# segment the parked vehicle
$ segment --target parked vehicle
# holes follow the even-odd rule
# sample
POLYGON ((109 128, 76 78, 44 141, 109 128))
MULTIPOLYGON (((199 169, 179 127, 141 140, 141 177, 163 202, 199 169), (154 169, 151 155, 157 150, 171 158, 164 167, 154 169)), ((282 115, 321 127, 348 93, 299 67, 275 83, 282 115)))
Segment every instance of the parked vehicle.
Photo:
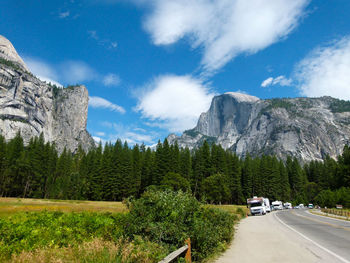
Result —
POLYGON ((299 204, 300 209, 301 208, 304 208, 304 204, 299 204))
POLYGON ((272 203, 273 209, 276 210, 282 210, 283 208, 283 206, 282 201, 277 201, 277 200, 273 202, 272 203))
POLYGON ((270 213, 271 212, 271 208, 269 199, 268 198, 264 198, 264 202, 266 210, 266 212, 270 213))
POLYGON ((265 215, 266 213, 266 208, 264 199, 266 198, 254 196, 255 197, 247 199, 247 204, 250 210, 251 215, 257 215, 255 214, 265 215))
POLYGON ((288 202, 287 202, 285 203, 284 204, 284 208, 287 209, 292 209, 292 204, 288 202))
POLYGON ((301 207, 298 205, 293 207, 295 208, 293 209, 299 209, 301 207))
POLYGON ((309 209, 313 209, 314 205, 313 207, 313 204, 309 203, 308 206, 309 209))

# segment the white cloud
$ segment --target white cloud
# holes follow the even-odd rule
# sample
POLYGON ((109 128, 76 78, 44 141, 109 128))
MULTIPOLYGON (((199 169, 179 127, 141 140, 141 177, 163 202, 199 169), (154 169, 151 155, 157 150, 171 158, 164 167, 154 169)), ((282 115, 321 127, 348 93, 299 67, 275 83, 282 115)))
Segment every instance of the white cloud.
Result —
POLYGON ((175 0, 171 1, 157 0, 146 1, 151 8, 151 13, 147 16, 144 24, 147 31, 151 34, 154 44, 159 45, 167 45, 172 44, 184 38, 188 40, 193 48, 199 47, 203 48, 203 55, 201 63, 206 73, 215 71, 219 69, 239 54, 244 53, 254 53, 286 37, 298 24, 300 19, 303 15, 309 0, 249 0, 215 0, 175 0))
POLYGON ((301 94, 305 96, 314 97, 322 96, 326 95, 346 100, 350 100, 350 36, 347 36, 327 46, 319 47, 312 51, 309 55, 296 65, 294 76, 299 83, 299 89, 301 94))
POLYGON ((66 82, 68 82, 72 84, 81 83, 83 82, 92 80, 97 78, 98 76, 97 74, 90 66, 83 62, 79 61, 67 61, 63 63, 62 64, 60 68, 62 77, 64 78, 66 82))
POLYGON ((265 88, 266 87, 275 85, 286 86, 291 86, 292 82, 292 79, 286 78, 286 77, 282 75, 275 78, 271 77, 270 77, 265 80, 261 83, 261 87, 265 88))
POLYGON ((94 96, 90 96, 89 99, 89 106, 93 108, 100 108, 109 109, 109 110, 118 112, 123 114, 125 113, 125 109, 122 107, 107 100, 103 98, 94 96))
POLYGON ((267 87, 271 85, 272 85, 274 78, 270 77, 268 78, 261 83, 261 87, 267 87))
POLYGON ((96 132, 96 135, 99 136, 105 136, 106 135, 105 132, 96 132))
POLYGON ((201 81, 188 75, 184 76, 167 75, 163 75, 156 78, 145 86, 144 91, 137 95, 139 101, 136 110, 141 112, 142 116, 156 122, 154 125, 167 129, 172 132, 179 132, 194 127, 201 113, 208 110, 211 100, 214 95, 201 81))
POLYGON ((94 39, 97 43, 98 45, 103 46, 108 49, 116 49, 118 47, 118 43, 116 41, 108 39, 109 38, 101 38, 98 34, 96 30, 89 30, 87 32, 90 38, 94 39))
POLYGON ((103 79, 103 84, 106 86, 117 86, 119 85, 121 81, 119 76, 115 74, 111 73, 107 74, 103 79))
POLYGON ((65 11, 67 12, 60 12, 59 14, 59 18, 62 19, 66 18, 70 16, 70 11, 65 11))
POLYGON ((105 141, 101 138, 97 136, 92 136, 92 137, 96 144, 99 144, 101 142, 103 145, 105 141))
POLYGON ((143 129, 139 128, 135 128, 131 125, 132 126, 126 126, 122 124, 114 123, 106 121, 103 122, 99 124, 111 130, 111 132, 102 137, 106 138, 106 141, 115 142, 118 138, 122 141, 126 141, 131 144, 143 144, 141 143, 151 144, 155 143, 157 138, 159 138, 159 134, 153 131, 149 132, 143 129), (135 131, 139 131, 140 132, 135 132, 135 131))
POLYGON ((35 75, 40 79, 44 81, 49 82, 58 86, 64 86, 58 82, 70 84, 81 84, 85 82, 94 81, 100 82, 106 86, 115 86, 119 85, 121 81, 119 76, 117 74, 111 73, 104 75, 97 73, 94 69, 84 62, 80 61, 73 61, 71 60, 65 61, 57 65, 50 64, 40 59, 31 57, 23 56, 23 59, 30 70, 35 75))
POLYGON ((130 131, 125 133, 125 137, 129 138, 137 142, 153 142, 153 137, 151 135, 143 134, 132 132, 130 131))
POLYGON ((43 61, 29 57, 24 56, 23 59, 28 67, 34 75, 36 75, 40 80, 57 85, 58 86, 62 86, 57 80, 59 79, 58 74, 54 68, 48 64, 43 61))

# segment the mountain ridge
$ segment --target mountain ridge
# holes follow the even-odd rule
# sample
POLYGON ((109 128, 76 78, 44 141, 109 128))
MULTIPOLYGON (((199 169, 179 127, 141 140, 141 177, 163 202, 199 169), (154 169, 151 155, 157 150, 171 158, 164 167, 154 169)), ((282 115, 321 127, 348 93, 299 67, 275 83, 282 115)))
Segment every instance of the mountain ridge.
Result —
MULTIPOLYGON (((350 102, 340 100, 327 96, 319 98, 292 98, 256 99, 243 100, 228 93, 214 97, 208 111, 200 115, 197 125, 193 129, 185 131, 180 137, 170 133, 168 139, 171 144, 176 142, 182 147, 197 148, 204 140, 221 145, 224 149, 228 149, 243 157, 248 153, 253 156, 258 156, 264 154, 272 154, 284 159, 289 155, 297 158, 302 161, 321 160, 327 155, 334 158, 341 154, 344 146, 350 142, 350 102)), ((241 98, 247 95, 243 94, 241 98)))
POLYGON ((86 151, 94 146, 94 141, 86 129, 88 105, 89 96, 86 87, 82 85, 68 88, 59 88, 42 81, 33 75, 19 56, 10 41, 0 35, 0 134, 4 136, 6 140, 11 140, 19 131, 24 139, 25 144, 28 144, 31 138, 43 134, 45 141, 55 142, 57 150, 61 153, 65 147, 73 152, 77 151, 79 145, 86 151))

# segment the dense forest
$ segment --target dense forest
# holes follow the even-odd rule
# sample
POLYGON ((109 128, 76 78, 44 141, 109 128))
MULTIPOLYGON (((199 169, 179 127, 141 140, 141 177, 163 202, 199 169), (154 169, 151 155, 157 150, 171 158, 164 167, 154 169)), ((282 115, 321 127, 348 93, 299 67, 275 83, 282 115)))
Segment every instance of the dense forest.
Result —
POLYGON ((132 147, 118 140, 113 144, 100 145, 87 153, 80 149, 74 154, 66 150, 60 155, 56 152, 54 144, 44 142, 43 136, 32 139, 28 145, 24 146, 22 137, 18 133, 15 138, 7 142, 0 135, 0 197, 22 197, 64 199, 104 200, 119 201, 131 196, 138 196, 147 188, 170 188, 176 190, 190 191, 199 200, 206 201, 212 203, 225 203, 244 204, 246 199, 255 195, 267 197, 271 200, 291 201, 295 203, 303 203, 312 202, 324 206, 333 206, 338 203, 350 207, 350 148, 346 145, 342 155, 336 160, 326 157, 323 162, 313 161, 302 166, 297 159, 288 157, 285 162, 273 156, 264 156, 253 158, 248 155, 243 159, 217 145, 209 145, 206 141, 198 150, 181 149, 176 145, 169 145, 167 140, 159 143, 154 151, 144 145, 136 145, 132 147))

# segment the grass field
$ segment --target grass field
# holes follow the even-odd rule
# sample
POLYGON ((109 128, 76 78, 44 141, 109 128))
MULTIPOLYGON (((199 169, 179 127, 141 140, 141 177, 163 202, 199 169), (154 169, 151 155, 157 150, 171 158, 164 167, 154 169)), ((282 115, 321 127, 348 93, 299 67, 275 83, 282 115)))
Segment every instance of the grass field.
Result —
MULTIPOLYGON (((20 198, 0 198, 0 217, 6 217, 14 214, 18 212, 37 212, 46 210, 49 211, 76 212, 110 212, 115 213, 126 212, 127 210, 126 206, 121 202, 97 201, 68 200, 39 199, 20 198)), ((210 207, 214 207, 222 209, 229 212, 233 214, 237 214, 237 209, 240 208, 245 212, 249 212, 248 211, 247 207, 242 205, 207 205, 210 207)))
MULTIPOLYGON (((125 240, 122 226, 125 214, 128 210, 125 204, 121 202, 66 200, 58 200, 11 198, 0 198, 0 262, 146 262, 156 262, 163 258, 170 252, 168 247, 144 239, 140 236, 133 240, 125 240), (103 212, 111 212, 107 214, 103 212)), ((246 216, 247 210, 246 206, 228 205, 205 205, 209 207, 220 208, 232 214, 235 222, 246 216)), ((221 246, 218 251, 223 250, 221 246)))
POLYGON ((6 217, 14 214, 18 212, 28 212, 45 211, 43 210, 51 211, 74 212, 82 212, 86 211, 91 212, 107 212, 118 213, 127 211, 126 207, 123 203, 119 202, 95 201, 66 200, 55 200, 39 199, 17 198, 0 198, 0 217, 6 217))

